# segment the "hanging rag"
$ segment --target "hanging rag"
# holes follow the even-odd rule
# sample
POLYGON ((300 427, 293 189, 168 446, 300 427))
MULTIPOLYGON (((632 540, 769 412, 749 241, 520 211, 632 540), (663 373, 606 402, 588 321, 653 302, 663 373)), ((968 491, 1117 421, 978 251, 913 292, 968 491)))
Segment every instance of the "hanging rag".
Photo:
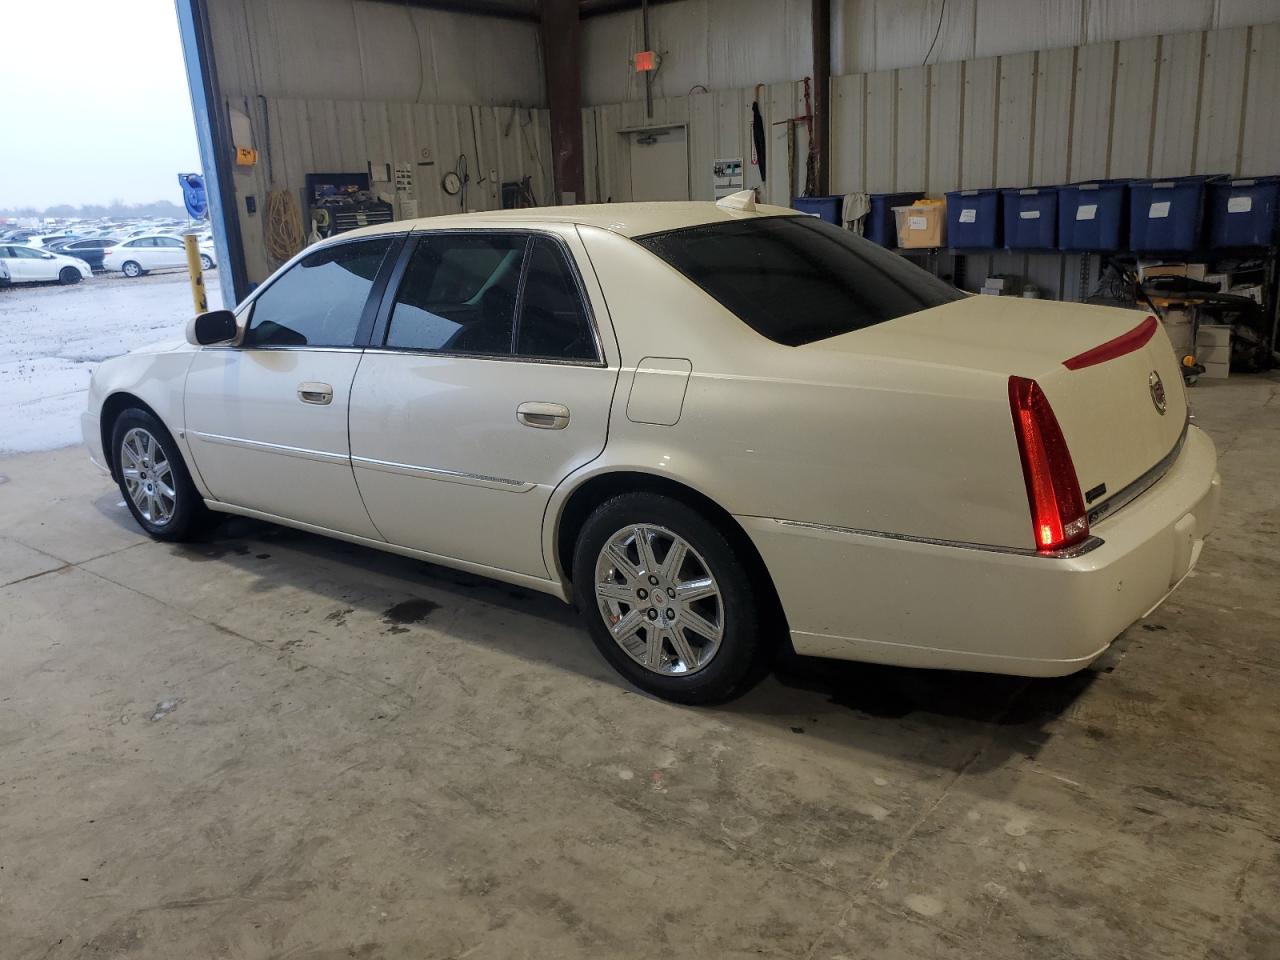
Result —
POLYGON ((864 233, 865 219, 870 210, 870 194, 862 192, 844 194, 842 205, 841 221, 844 228, 860 235, 864 233))
POLYGON ((758 97, 759 93, 759 86, 757 86, 757 99, 753 100, 752 107, 752 115, 753 161, 759 170, 762 184, 766 183, 766 144, 764 123, 760 109, 758 97))

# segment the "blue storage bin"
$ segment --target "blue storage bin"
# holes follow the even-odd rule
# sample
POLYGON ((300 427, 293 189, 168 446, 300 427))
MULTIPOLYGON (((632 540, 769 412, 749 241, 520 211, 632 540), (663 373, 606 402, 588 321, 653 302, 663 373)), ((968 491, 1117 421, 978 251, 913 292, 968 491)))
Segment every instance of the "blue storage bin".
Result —
POLYGON ((793 197, 792 202, 792 208, 806 214, 814 215, 829 223, 840 225, 843 196, 835 196, 807 197, 793 197))
POLYGON ((870 194, 870 210, 864 222, 864 236, 881 246, 893 248, 898 244, 896 218, 892 208, 896 206, 909 206, 926 195, 922 192, 897 192, 899 193, 870 194))
POLYGON ((1003 222, 1003 234, 1005 247, 1012 249, 1050 250, 1056 247, 1058 196, 1057 187, 1033 187, 1027 188, 1002 190, 1003 222))
POLYGON ((1280 208, 1280 175, 1250 178, 1238 178, 1227 181, 1210 183, 1208 187, 1208 211, 1210 246, 1215 247, 1264 247, 1274 245, 1277 237, 1278 212, 1280 208))
POLYGON ((991 249, 1000 247, 1000 207, 1001 191, 996 188, 946 192, 947 218, 947 239, 950 247, 960 249, 991 249))
POLYGON ((1127 192, 1130 181, 1126 178, 1083 182, 1060 186, 1058 190, 1058 248, 1065 251, 1110 251, 1123 249, 1128 241, 1128 215, 1127 192))
POLYGON ((1206 185, 1221 178, 1217 176, 1199 175, 1175 178, 1135 180, 1130 183, 1130 249, 1134 251, 1192 251, 1202 248, 1206 185))

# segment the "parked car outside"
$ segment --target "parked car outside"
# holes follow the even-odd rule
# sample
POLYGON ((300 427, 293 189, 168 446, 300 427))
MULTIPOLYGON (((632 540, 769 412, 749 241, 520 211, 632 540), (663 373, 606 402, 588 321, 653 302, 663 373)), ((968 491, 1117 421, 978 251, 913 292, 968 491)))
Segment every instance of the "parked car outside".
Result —
POLYGON ((75 257, 86 261, 94 271, 104 270, 104 257, 105 251, 120 242, 112 238, 78 238, 59 242, 56 246, 49 248, 56 252, 75 257))
MULTIPOLYGON (((187 267, 185 248, 183 241, 175 237, 159 234, 150 234, 121 241, 104 249, 103 265, 106 270, 123 272, 127 277, 137 278, 153 270, 187 267)), ((199 245, 201 265, 206 270, 216 268, 216 254, 212 245, 199 245)))
POLYGON ((11 285, 11 276, 6 262, 2 259, 0 259, 0 287, 6 287, 11 285))
POLYGON ((860 236, 780 207, 756 207, 747 192, 713 203, 642 203, 505 211, 398 222, 343 234, 302 251, 236 307, 193 319, 186 339, 101 363, 92 377, 83 435, 94 461, 111 471, 136 522, 157 540, 190 538, 209 509, 266 519, 529 587, 576 603, 601 654, 638 687, 677 702, 723 701, 748 689, 788 638, 798 653, 899 665, 1039 676, 1069 675, 1098 658, 1124 629, 1158 605, 1190 573, 1215 522, 1220 487, 1213 442, 1191 422, 1177 359, 1159 322, 1140 313, 1078 304, 969 296, 860 236))
POLYGON ((72 284, 92 277, 92 269, 84 260, 47 250, 16 244, 0 244, 0 259, 7 265, 12 283, 51 281, 56 280, 64 284, 72 284))

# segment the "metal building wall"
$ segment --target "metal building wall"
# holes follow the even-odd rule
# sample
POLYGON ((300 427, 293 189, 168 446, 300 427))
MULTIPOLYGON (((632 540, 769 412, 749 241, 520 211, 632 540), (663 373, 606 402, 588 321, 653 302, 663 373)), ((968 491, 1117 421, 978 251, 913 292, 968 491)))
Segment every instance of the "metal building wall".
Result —
POLYGON ((420 216, 460 211, 460 197, 450 197, 440 189, 440 179, 465 154, 472 179, 466 205, 478 210, 500 207, 500 182, 530 176, 536 199, 547 203, 552 194, 549 131, 536 24, 361 0, 204 0, 221 93, 234 128, 237 114, 247 117, 259 159, 254 167, 233 167, 230 175, 249 285, 259 283, 277 267, 265 251, 266 197, 271 189, 290 189, 301 203, 306 173, 366 170, 372 164, 412 163, 420 216), (256 212, 248 212, 248 197, 255 198, 256 212))
MULTIPOLYGON (((855 74, 966 60, 1152 36, 1202 31, 1280 21, 1280 3, 1275 0, 832 0, 832 73, 855 74)), ((712 90, 797 79, 812 73, 810 3, 806 0, 684 0, 651 8, 652 45, 665 59, 654 81, 658 97, 685 96, 698 83, 712 90)), ((641 47, 641 18, 636 10, 587 19, 583 28, 583 104, 594 105, 644 98, 643 82, 630 70, 629 57, 641 47)))
POLYGON ((413 7, 407 4, 345 0, 206 0, 221 85, 225 94, 300 99, 545 106, 538 27, 535 23, 413 7))
POLYGON ((539 203, 549 203, 552 195, 549 114, 545 109, 340 100, 227 98, 227 106, 250 117, 260 158, 254 167, 236 169, 233 178, 250 282, 259 283, 277 267, 265 249, 265 202, 268 189, 290 189, 301 199, 307 173, 365 171, 368 164, 412 163, 419 217, 462 212, 461 195, 449 196, 439 186, 444 173, 455 169, 459 155, 466 154, 471 181, 467 193, 467 209, 487 210, 501 207, 500 183, 530 176, 533 191, 539 203), (248 215, 245 201, 250 195, 257 198, 258 213, 248 215))
POLYGON ((837 0, 833 5, 833 73, 863 73, 925 65, 957 61, 1177 33, 1205 31, 1280 20, 1280 5, 1274 0, 837 0))
MULTIPOLYGON (((1110 177, 1176 176, 1196 173, 1263 174, 1280 172, 1280 124, 1275 123, 1273 105, 1280 97, 1280 23, 1119 41, 832 78, 832 188, 834 192, 922 190, 936 196, 948 190, 998 186, 1029 186, 1110 177)), ((996 254, 970 259, 970 287, 988 272, 1027 276, 1052 295, 1078 296, 1077 267, 1060 257, 996 254)))
POLYGON ((772 122, 804 113, 802 83, 783 82, 760 87, 760 107, 766 130, 766 181, 761 180, 757 166, 752 165, 752 104, 756 88, 731 89, 671 98, 655 98, 653 119, 646 117, 644 102, 632 101, 583 109, 586 199, 590 202, 620 202, 632 199, 628 131, 667 126, 687 127, 691 200, 713 200, 711 169, 713 160, 720 158, 743 158, 745 187, 761 187, 761 196, 766 202, 787 204, 803 182, 803 165, 809 143, 803 126, 797 128, 795 184, 788 185, 786 128, 772 122))

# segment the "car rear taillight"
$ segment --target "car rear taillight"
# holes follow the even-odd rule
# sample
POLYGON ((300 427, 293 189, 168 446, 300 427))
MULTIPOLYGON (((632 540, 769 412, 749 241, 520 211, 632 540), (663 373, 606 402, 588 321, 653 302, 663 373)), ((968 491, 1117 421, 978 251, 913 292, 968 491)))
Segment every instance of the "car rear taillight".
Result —
POLYGON ((1009 399, 1030 507, 1037 550, 1043 553, 1056 551, 1083 541, 1089 534, 1088 519, 1075 469, 1059 424, 1045 395, 1036 381, 1011 375, 1009 379, 1009 399))

